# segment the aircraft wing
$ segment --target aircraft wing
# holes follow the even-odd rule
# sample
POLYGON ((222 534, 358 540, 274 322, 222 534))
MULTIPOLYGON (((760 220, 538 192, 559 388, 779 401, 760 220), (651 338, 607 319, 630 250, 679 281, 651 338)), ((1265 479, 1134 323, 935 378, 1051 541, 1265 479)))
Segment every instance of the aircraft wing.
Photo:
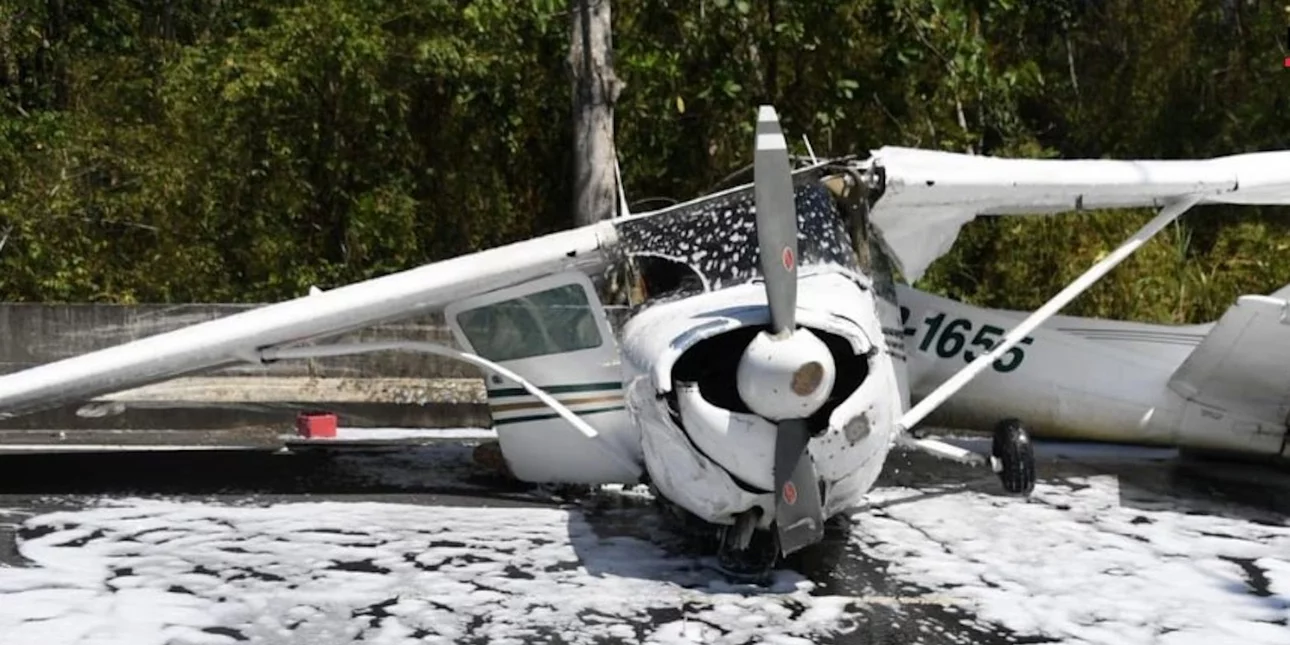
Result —
POLYGON ((932 262, 949 251, 962 226, 979 215, 1049 214, 1100 208, 1155 207, 1182 196, 1202 194, 1200 203, 1259 204, 1290 204, 1290 151, 1259 152, 1202 160, 1063 160, 1003 158, 886 146, 872 153, 870 164, 882 177, 883 193, 871 209, 871 220, 894 255, 907 281, 914 283, 932 262))
POLYGON ((465 296, 495 290, 546 274, 569 270, 598 271, 606 267, 606 249, 615 244, 615 228, 608 221, 439 262, 221 318, 39 366, 0 377, 0 416, 9 416, 86 400, 95 396, 173 378, 184 374, 245 362, 261 362, 260 354, 265 349, 333 336, 375 324, 429 313, 465 296))
POLYGON ((1207 402, 1243 406, 1245 412, 1257 418, 1279 421, 1284 420, 1290 398, 1290 375, 1285 366, 1290 363, 1290 302, 1277 296, 1248 295, 1240 297, 1223 315, 1207 335, 1170 378, 1169 387, 1185 398, 1207 402))

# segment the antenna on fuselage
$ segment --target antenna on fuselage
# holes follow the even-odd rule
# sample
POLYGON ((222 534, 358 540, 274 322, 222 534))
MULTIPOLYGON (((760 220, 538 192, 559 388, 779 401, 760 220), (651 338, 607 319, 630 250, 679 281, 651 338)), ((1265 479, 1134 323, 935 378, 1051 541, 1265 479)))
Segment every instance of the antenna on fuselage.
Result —
POLYGON ((614 168, 619 199, 620 217, 625 217, 631 214, 629 205, 626 197, 625 190, 620 170, 617 154, 615 154, 614 168))
POLYGON ((806 148, 811 158, 813 164, 819 164, 818 159, 809 140, 809 138, 804 132, 802 136, 806 148))

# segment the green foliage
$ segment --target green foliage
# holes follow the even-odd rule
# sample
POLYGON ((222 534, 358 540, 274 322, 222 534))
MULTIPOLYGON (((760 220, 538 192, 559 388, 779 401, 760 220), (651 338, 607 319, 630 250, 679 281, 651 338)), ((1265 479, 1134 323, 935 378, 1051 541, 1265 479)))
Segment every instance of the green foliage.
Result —
MULTIPOLYGON (((1016 132, 1001 148, 1036 146, 1023 154, 1057 154, 1066 157, 1186 158, 1290 148, 1290 136, 1273 122, 1290 101, 1290 89, 1279 66, 1286 52, 1270 46, 1285 35, 1280 16, 1235 2, 1228 12, 1211 3, 1117 0, 1096 5, 1056 2, 1052 8, 1024 10, 1018 21, 1030 51, 1046 76, 1042 91, 1021 96, 1016 109, 1031 137, 1016 132)), ((1290 243, 1290 208, 1204 207, 1193 210, 1069 306, 1068 313, 1167 322, 1199 322, 1215 319, 1242 293, 1266 293, 1290 282, 1290 258, 1283 252, 1290 243)), ((1126 217, 1124 212, 975 222, 966 228, 959 247, 930 271, 922 287, 983 304, 1024 309, 1036 307, 1149 219, 1146 213, 1126 217)))
MULTIPOLYGON (((270 300, 300 295, 312 284, 328 287, 566 227, 570 221, 570 89, 566 65, 569 5, 555 0, 314 0, 184 0, 82 3, 12 0, 0 12, 0 299, 132 301, 270 300)), ((1134 1, 1024 3, 1017 0, 662 0, 614 3, 615 66, 625 86, 616 106, 617 139, 629 197, 689 198, 747 164, 756 104, 774 101, 796 148, 804 132, 819 155, 852 154, 888 144, 1023 156, 1178 158, 1290 147, 1282 120, 1290 103, 1282 62, 1283 16, 1259 3, 1134 1)), ((1290 212, 1205 206, 1169 229, 1070 307, 1073 313, 1181 322, 1212 319, 1241 293, 1267 291, 1290 281, 1290 212)), ((1150 216, 1093 213, 1066 217, 981 220, 967 226, 955 251, 935 265, 919 286, 981 304, 1018 308, 1035 307, 1150 216)))
POLYGON ((5 52, 19 82, 2 86, 0 218, 13 231, 1 254, 0 297, 12 300, 259 300, 296 296, 315 284, 329 287, 562 227, 566 188, 567 97, 562 93, 565 32, 544 2, 524 9, 500 0, 474 3, 462 11, 454 1, 376 2, 328 0, 310 3, 190 2, 176 16, 171 3, 136 3, 55 19, 41 12, 43 2, 3 17, 10 29, 41 35, 23 50, 5 52), (66 67, 46 74, 44 42, 59 33, 66 67), (72 98, 68 107, 55 104, 63 94, 72 98))

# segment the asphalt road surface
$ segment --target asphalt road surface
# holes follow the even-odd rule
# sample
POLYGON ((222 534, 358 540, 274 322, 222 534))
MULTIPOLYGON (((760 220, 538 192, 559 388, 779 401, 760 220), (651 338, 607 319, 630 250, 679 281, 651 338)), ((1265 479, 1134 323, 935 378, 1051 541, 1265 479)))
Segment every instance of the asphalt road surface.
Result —
POLYGON ((895 453, 869 504, 830 526, 826 543, 793 558, 766 588, 731 583, 713 569, 713 560, 663 524, 647 490, 612 488, 578 496, 506 482, 471 463, 471 442, 448 442, 409 450, 295 454, 179 453, 0 457, 0 642, 4 645, 250 643, 1172 643, 1290 643, 1290 476, 1281 470, 1180 459, 1170 451, 1040 444, 1040 483, 1030 500, 1004 496, 993 475, 915 454, 895 453))

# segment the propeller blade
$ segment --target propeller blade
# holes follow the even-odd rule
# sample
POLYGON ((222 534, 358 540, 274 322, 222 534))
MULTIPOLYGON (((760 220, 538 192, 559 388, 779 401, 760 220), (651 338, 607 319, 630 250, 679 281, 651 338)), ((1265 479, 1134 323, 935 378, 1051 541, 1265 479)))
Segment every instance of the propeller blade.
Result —
POLYGON ((776 334, 795 328, 795 314, 797 290, 797 216, 787 146, 774 108, 767 105, 759 108, 754 163, 754 190, 760 265, 764 276, 773 329, 776 334))
POLYGON ((819 541, 823 537, 824 523, 822 504, 814 465, 806 450, 810 437, 810 432, 805 419, 789 419, 778 422, 774 466, 774 477, 776 489, 776 518, 781 552, 786 555, 819 541))

